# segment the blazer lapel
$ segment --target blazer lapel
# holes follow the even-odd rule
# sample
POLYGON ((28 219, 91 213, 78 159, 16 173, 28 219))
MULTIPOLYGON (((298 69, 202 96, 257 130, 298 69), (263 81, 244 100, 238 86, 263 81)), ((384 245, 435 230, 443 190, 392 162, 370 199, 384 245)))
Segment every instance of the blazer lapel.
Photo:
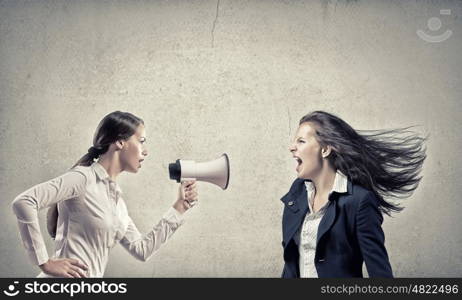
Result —
POLYGON ((338 198, 341 197, 346 194, 352 194, 352 190, 353 186, 352 182, 349 179, 347 182, 347 189, 346 193, 341 193, 335 192, 330 195, 329 199, 329 203, 324 216, 321 221, 318 228, 317 240, 317 244, 318 244, 322 237, 329 231, 333 224, 336 216, 336 212, 337 202, 338 198))
POLYGON ((317 245, 321 239, 326 232, 330 229, 334 222, 336 214, 336 201, 334 200, 330 200, 324 216, 323 217, 319 225, 318 229, 317 240, 317 245))
POLYGON ((300 227, 306 214, 309 210, 307 200, 307 193, 304 185, 303 188, 297 193, 292 194, 290 193, 285 196, 281 199, 286 205, 286 209, 290 210, 293 215, 289 218, 286 219, 286 223, 284 225, 284 234, 283 238, 286 243, 284 245, 288 245, 289 241, 293 238, 295 234, 300 227))

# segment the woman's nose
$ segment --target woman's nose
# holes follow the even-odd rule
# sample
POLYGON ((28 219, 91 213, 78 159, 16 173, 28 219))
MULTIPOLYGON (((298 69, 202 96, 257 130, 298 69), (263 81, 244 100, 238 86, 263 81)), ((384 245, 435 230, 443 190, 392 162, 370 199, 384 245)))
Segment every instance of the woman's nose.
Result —
POLYGON ((147 150, 145 150, 147 149, 143 150, 142 154, 144 155, 142 156, 147 156, 148 154, 147 150))
POLYGON ((288 149, 291 153, 292 152, 296 150, 294 144, 290 144, 288 149))

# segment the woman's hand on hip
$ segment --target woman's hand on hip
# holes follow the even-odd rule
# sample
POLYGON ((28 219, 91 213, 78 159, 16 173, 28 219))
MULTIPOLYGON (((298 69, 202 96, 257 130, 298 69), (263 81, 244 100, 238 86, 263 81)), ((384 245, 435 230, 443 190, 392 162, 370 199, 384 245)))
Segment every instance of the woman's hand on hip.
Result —
POLYGON ((50 259, 45 263, 39 266, 43 272, 49 275, 60 277, 73 278, 86 278, 87 276, 85 275, 88 268, 87 266, 80 262, 76 259, 68 258, 61 259, 50 259))
POLYGON ((173 206, 175 209, 181 213, 183 213, 192 207, 197 204, 198 198, 197 187, 196 182, 195 180, 191 180, 189 181, 183 181, 179 187, 178 196, 178 198, 176 202, 175 202, 173 206))

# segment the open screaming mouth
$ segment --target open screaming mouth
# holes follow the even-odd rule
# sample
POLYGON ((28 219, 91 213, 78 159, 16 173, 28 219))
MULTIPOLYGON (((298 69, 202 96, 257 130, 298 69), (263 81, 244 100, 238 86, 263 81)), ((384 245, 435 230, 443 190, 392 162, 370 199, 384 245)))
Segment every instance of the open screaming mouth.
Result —
POLYGON ((302 164, 302 160, 298 157, 294 157, 294 159, 296 163, 296 171, 299 172, 299 170, 302 164))

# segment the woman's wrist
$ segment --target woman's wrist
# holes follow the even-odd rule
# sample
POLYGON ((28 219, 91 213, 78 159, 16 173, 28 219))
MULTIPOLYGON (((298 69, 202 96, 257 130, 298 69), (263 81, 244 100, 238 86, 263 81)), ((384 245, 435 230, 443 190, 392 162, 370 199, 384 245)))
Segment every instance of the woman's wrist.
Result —
POLYGON ((183 201, 178 201, 173 204, 173 208, 181 214, 184 214, 186 211, 186 209, 182 203, 181 202, 183 201))
POLYGON ((48 264, 49 260, 47 261, 46 262, 39 265, 38 267, 44 272, 45 272, 47 264, 48 264))

